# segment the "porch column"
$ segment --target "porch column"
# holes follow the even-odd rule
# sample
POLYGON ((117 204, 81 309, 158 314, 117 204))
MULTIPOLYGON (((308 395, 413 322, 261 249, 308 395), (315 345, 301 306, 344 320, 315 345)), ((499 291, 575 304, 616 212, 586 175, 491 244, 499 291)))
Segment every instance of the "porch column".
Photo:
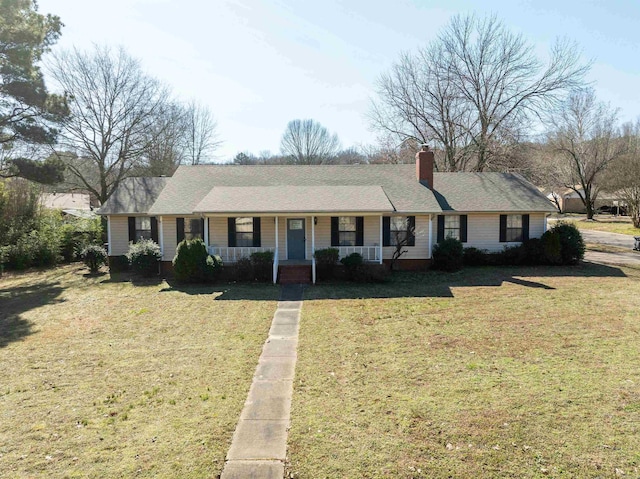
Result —
POLYGON ((275 253, 273 254, 278 254, 279 256, 279 249, 278 251, 279 243, 279 217, 275 215, 275 250, 274 248, 275 253))
POLYGON ((380 238, 379 245, 380 251, 379 264, 383 264, 383 217, 381 214, 380 219, 380 238))
POLYGON ((158 237, 159 244, 162 255, 162 259, 164 260, 164 240, 163 225, 163 221, 162 216, 157 217, 157 218, 159 234, 158 237))
POLYGON ((311 249, 312 271, 312 283, 315 284, 316 282, 316 275, 315 252, 315 216, 311 217, 312 236, 311 249))
POLYGON ((111 223, 110 216, 107 216, 107 242, 108 256, 112 256, 112 244, 111 227, 111 223))
POLYGON ((430 259, 432 255, 432 215, 429 215, 428 232, 428 259, 430 259))
POLYGON ((207 248, 208 250, 209 244, 209 217, 207 216, 205 217, 204 226, 204 239, 205 245, 207 248))

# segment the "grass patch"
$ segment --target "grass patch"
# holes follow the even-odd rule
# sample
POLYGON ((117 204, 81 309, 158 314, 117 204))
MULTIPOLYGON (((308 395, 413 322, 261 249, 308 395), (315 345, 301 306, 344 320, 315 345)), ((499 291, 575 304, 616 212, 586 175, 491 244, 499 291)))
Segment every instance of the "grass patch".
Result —
POLYGON ((324 285, 308 288, 303 308, 290 433, 288 472, 295 477, 342 477, 346 478, 545 477, 637 477, 640 472, 640 283, 640 270, 586 264, 571 268, 475 268, 452 274, 436 273, 394 275, 393 283, 377 286, 324 285))
POLYGON ((617 246, 600 243, 585 243, 586 250, 591 251, 607 253, 629 253, 631 248, 626 248, 617 246))
POLYGON ((273 286, 258 285, 214 287, 179 287, 157 282, 135 286, 128 282, 114 282, 107 276, 84 276, 84 268, 73 265, 47 271, 4 276, 0 281, 0 363, 2 367, 0 395, 0 468, 7 477, 214 477, 221 472, 232 435, 245 400, 277 300, 278 290, 273 286))
POLYGON ((579 216, 567 216, 560 218, 564 221, 573 221, 579 229, 592 230, 629 235, 636 236, 640 236, 640 229, 634 227, 629 217, 618 217, 607 215, 597 215, 593 221, 587 221, 584 215, 579 216))

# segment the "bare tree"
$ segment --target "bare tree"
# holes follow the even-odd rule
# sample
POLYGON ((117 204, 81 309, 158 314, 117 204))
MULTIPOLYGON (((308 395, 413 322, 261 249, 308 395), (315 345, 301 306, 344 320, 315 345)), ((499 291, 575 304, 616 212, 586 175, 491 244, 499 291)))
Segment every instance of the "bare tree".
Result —
POLYGON ((623 138, 626 145, 626 152, 613 162, 607 172, 605 184, 608 190, 616 193, 620 199, 626 203, 628 213, 632 220, 634 227, 640 228, 640 119, 638 119, 635 124, 629 123, 623 125, 623 138))
POLYGON ((395 135, 401 140, 411 138, 420 143, 430 143, 443 152, 442 158, 436 158, 436 167, 442 171, 484 170, 491 168, 498 159, 506 157, 503 148, 512 144, 524 135, 532 120, 557 103, 567 91, 580 85, 589 65, 580 64, 578 51, 574 45, 559 40, 552 48, 548 62, 545 66, 534 55, 533 48, 522 36, 513 34, 494 16, 480 19, 473 15, 459 15, 440 33, 434 42, 412 54, 406 52, 378 82, 378 100, 373 102, 371 116, 373 126, 379 130, 395 135))
POLYGON ((600 188, 598 183, 607 167, 624 153, 626 147, 620 137, 617 122, 617 110, 611 109, 609 105, 597 101, 593 88, 573 91, 553 120, 553 128, 549 135, 548 143, 555 155, 555 174, 564 181, 564 186, 573 190, 579 195, 585 207, 588 219, 592 219, 595 212, 594 207, 600 188))
POLYGON ((179 166, 185 162, 186 157, 185 140, 186 130, 185 126, 186 108, 181 104, 168 102, 158 109, 146 132, 147 136, 146 141, 147 145, 141 159, 141 164, 136 167, 132 171, 135 175, 139 174, 145 176, 171 176, 179 166))
POLYGON ((392 229, 390 241, 391 244, 394 248, 390 262, 390 267, 393 271, 396 261, 410 250, 405 248, 410 245, 415 238, 415 225, 409 223, 408 218, 400 217, 391 217, 391 221, 404 221, 405 223, 401 225, 396 225, 396 228, 392 229))
POLYGON ((150 140, 149 131, 167 97, 167 91, 160 83, 143 72, 138 61, 132 58, 121 48, 113 51, 107 47, 95 46, 91 52, 85 52, 75 49, 55 55, 50 68, 52 76, 66 95, 71 114, 63 124, 60 143, 65 150, 74 152, 87 165, 70 163, 66 166, 80 186, 91 192, 102 202, 106 201, 117 186, 142 161, 150 140), (97 172, 97 180, 85 175, 86 171, 97 172))
POLYGON ((184 146, 186 162, 192 165, 211 162, 215 151, 223 143, 218 139, 217 132, 217 124, 210 110, 206 107, 193 101, 191 101, 186 108, 184 116, 184 146))
POLYGON ((281 148, 282 154, 288 156, 294 164, 304 164, 304 165, 325 163, 334 157, 340 147, 340 143, 336 134, 332 134, 323 126, 319 123, 311 119, 301 120, 297 119, 289 122, 281 139, 281 148))

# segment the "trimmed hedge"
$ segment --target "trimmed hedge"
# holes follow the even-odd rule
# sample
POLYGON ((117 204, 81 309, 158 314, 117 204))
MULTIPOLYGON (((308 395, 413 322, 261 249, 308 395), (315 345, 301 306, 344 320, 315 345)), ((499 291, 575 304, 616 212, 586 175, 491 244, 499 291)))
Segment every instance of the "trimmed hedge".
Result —
POLYGON ((108 257, 107 252, 103 247, 96 245, 88 245, 81 253, 84 263, 90 270, 90 272, 94 274, 98 272, 101 266, 105 265, 108 261, 108 257))
POLYGON ((462 243, 458 239, 452 238, 447 238, 434 246, 432 255, 433 265, 434 269, 452 272, 459 271, 463 266, 464 251, 462 243))
POLYGON ((222 268, 222 259, 218 256, 213 257, 209 255, 203 240, 198 238, 193 240, 184 240, 179 243, 177 247, 176 254, 173 260, 174 273, 176 281, 188 283, 211 282, 217 279, 222 268))
POLYGON ((158 275, 159 271, 159 263, 162 258, 162 254, 159 245, 150 239, 142 239, 135 243, 131 243, 128 252, 126 256, 129 261, 132 270, 137 273, 145 277, 150 277, 158 275))

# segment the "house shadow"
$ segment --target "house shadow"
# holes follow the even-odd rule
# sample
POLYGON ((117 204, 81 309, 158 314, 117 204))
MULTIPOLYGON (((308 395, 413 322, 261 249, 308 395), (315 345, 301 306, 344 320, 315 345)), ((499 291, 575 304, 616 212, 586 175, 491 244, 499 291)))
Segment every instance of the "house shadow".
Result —
MULTIPOLYGON (((455 273, 449 273, 429 270, 421 272, 394 272, 386 282, 371 284, 343 282, 319 282, 314 285, 305 285, 303 295, 304 300, 388 298, 454 298, 454 288, 469 287, 499 287, 509 283, 528 288, 554 291, 555 287, 546 282, 544 278, 553 278, 566 277, 570 278, 591 277, 595 278, 616 277, 623 278, 627 276, 619 267, 590 263, 583 263, 577 266, 535 267, 471 267, 455 273)), ((277 285, 237 283, 197 286, 175 284, 170 282, 170 286, 162 291, 179 291, 189 294, 214 294, 216 300, 268 300, 287 299, 279 296, 280 289, 277 285)))
POLYGON ((7 288, 0 288, 0 349, 13 342, 18 341, 34 332, 32 330, 33 324, 21 316, 28 311, 45 305, 63 302, 59 297, 64 289, 58 282, 45 282, 23 286, 19 286, 7 288))

